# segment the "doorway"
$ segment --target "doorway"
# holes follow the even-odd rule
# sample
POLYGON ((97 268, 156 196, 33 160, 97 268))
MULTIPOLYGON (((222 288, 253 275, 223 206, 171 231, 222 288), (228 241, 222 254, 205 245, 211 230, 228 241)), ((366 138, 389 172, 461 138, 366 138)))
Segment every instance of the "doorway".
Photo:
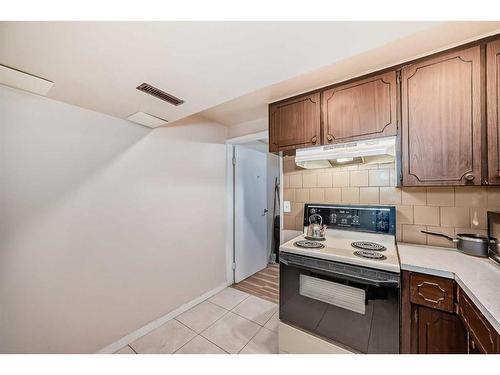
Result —
POLYGON ((279 187, 280 165, 280 158, 276 155, 268 153, 268 135, 266 131, 250 135, 228 140, 228 185, 230 200, 228 214, 229 223, 228 244, 228 284, 238 283, 265 269, 271 261, 273 250, 273 232, 274 216, 279 215, 279 207, 278 198, 275 193, 277 182, 279 187))

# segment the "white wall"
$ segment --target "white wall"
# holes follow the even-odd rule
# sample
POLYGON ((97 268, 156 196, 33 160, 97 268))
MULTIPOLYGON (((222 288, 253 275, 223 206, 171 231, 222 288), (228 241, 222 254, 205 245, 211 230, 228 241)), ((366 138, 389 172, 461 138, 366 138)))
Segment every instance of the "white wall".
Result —
POLYGON ((256 133, 268 130, 268 118, 260 118, 258 119, 242 123, 228 127, 228 138, 233 138, 242 136, 256 133))
POLYGON ((136 329, 225 282, 225 127, 194 117, 180 124, 151 130, 125 121, 0 86, 0 353, 94 352, 136 329))

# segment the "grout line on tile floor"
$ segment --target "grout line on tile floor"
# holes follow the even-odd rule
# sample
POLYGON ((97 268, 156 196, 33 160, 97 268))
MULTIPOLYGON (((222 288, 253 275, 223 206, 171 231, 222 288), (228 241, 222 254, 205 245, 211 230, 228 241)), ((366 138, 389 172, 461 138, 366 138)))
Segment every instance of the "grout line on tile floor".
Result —
POLYGON ((257 331, 244 346, 240 350, 237 354, 240 354, 243 350, 257 335, 263 328, 266 329, 268 329, 262 326, 257 330, 257 331))
POLYGON ((173 318, 173 320, 175 320, 182 325, 187 328, 191 331, 195 333, 197 335, 198 335, 200 334, 185 324, 180 321, 177 318, 173 318))
MULTIPOLYGON (((220 320, 224 317, 229 313, 232 311, 225 309, 223 310, 226 310, 224 314, 216 320, 210 325, 199 333, 199 335, 211 342, 215 345, 219 346, 208 339, 208 338, 202 335, 202 334, 214 325, 220 320)), ((217 304, 216 306, 218 306, 217 304)))
MULTIPOLYGON (((228 310, 223 316, 218 319, 211 325, 201 332, 199 335, 206 339, 210 342, 219 347, 216 343, 213 342, 207 337, 201 334, 203 333, 208 330, 208 329, 214 325, 225 316, 229 313, 231 313, 248 321, 252 323, 254 323, 260 326, 259 324, 252 321, 237 314, 232 311, 230 311, 228 310)), ((226 352, 226 353, 231 354, 222 348, 220 348, 226 352)), ((245 347, 248 343, 249 341, 243 346, 245 347)), ((254 336, 251 336, 253 337, 249 340, 253 339, 254 336)), ((259 330, 257 332, 261 330, 259 328, 259 330)), ((239 351, 238 353, 235 354, 239 354, 239 351)), ((241 351, 243 348, 240 350, 241 351)))
POLYGON ((251 295, 247 293, 245 293, 249 295, 246 297, 236 305, 229 311, 234 312, 234 308, 235 309, 241 304, 249 298, 251 297, 251 295))
MULTIPOLYGON (((228 311, 232 311, 233 310, 239 305, 251 296, 251 295, 245 292, 239 291, 238 289, 238 291, 249 295, 246 297, 231 309, 230 310, 222 306, 221 306, 214 302, 206 300, 207 301, 219 307, 223 308, 228 311)), ((233 286, 229 286, 228 288, 231 287, 233 286)))
POLYGON ((237 313, 238 312, 230 311, 233 313, 238 316, 258 325, 262 327, 273 317, 276 312, 275 310, 273 313, 272 313, 270 318, 268 318, 264 324, 262 324, 258 322, 252 320, 244 316, 237 313))
MULTIPOLYGON (((214 345, 216 346, 227 354, 231 354, 229 353, 221 347, 215 343, 211 341, 207 338, 201 335, 202 334, 198 334, 186 343, 183 345, 173 353, 171 354, 175 354, 185 346, 195 339, 195 338, 199 336, 200 337, 208 341, 214 345)), ((200 353, 199 353, 197 354, 202 354, 200 353)))
MULTIPOLYGON (((268 329, 259 323, 240 315, 233 311, 235 309, 242 303, 246 300, 252 296, 256 298, 261 298, 247 293, 245 294, 249 294, 241 301, 230 310, 213 302, 212 302, 207 299, 192 307, 190 310, 194 308, 200 304, 204 302, 208 302, 225 310, 224 314, 210 325, 199 333, 195 331, 191 328, 177 319, 177 317, 172 318, 171 320, 175 320, 179 323, 195 333, 196 335, 190 340, 175 351, 174 354, 183 347, 193 340, 196 336, 200 336, 208 341, 218 347, 225 352, 231 354, 213 342, 208 338, 201 334, 206 331, 229 313, 232 313, 244 319, 257 325, 262 328, 268 329)), ((237 354, 242 351, 255 336, 260 330, 260 327, 257 332, 245 345, 237 354)), ((131 346, 132 342, 127 345, 135 352, 133 353, 140 354, 131 346)), ((265 324, 273 317, 276 312, 276 310, 267 321, 263 324, 265 324)))
POLYGON ((266 328, 265 325, 266 324, 271 320, 278 311, 279 307, 277 307, 276 311, 274 311, 270 318, 266 320, 266 321, 262 326, 266 328))
MULTIPOLYGON (((248 347, 248 345, 255 337, 261 330, 260 328, 257 332, 250 340, 240 351, 238 354, 240 354, 247 345, 248 347)), ((276 334, 277 336, 277 332, 273 331, 270 329, 266 327, 262 326, 261 328, 266 330, 272 333, 272 334, 276 334)))
POLYGON ((226 308, 221 306, 220 306, 213 302, 209 301, 209 299, 207 299, 202 302, 207 302, 215 306, 223 309, 227 311, 225 312, 229 311, 231 311, 226 308))
MULTIPOLYGON (((228 310, 227 309, 226 313, 219 318, 206 328, 202 331, 201 330, 200 335, 205 332, 214 325, 220 320, 230 313, 232 312, 228 310)), ((203 336, 203 337, 207 338, 204 336, 203 336)))
MULTIPOLYGON (((172 318, 175 320, 188 328, 192 331, 196 333, 197 335, 201 335, 201 333, 205 332, 205 331, 216 323, 230 312, 230 311, 223 307, 211 302, 207 300, 202 301, 202 303, 204 302, 208 302, 224 310, 224 314, 207 327, 200 332, 199 333, 195 331, 191 328, 177 319, 178 317, 172 318)), ((193 306, 193 308, 194 308, 199 305, 195 305, 197 306, 193 306)), ((191 310, 192 309, 186 311, 186 312, 191 310)))

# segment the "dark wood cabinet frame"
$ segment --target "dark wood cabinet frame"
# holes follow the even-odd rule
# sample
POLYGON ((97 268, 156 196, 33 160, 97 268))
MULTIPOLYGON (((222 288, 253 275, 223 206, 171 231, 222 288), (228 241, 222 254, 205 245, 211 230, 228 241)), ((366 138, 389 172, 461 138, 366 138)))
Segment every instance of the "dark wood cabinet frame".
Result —
POLYGON ((500 336, 482 314, 467 295, 454 280, 407 271, 403 271, 401 288, 401 323, 400 350, 401 354, 456 354, 473 353, 496 354, 500 353, 500 336), (419 290, 419 286, 427 284, 430 288, 423 290, 419 290))
MULTIPOLYGON (((477 185, 500 184, 500 158, 499 154, 500 142, 500 87, 500 52, 500 33, 489 37, 484 38, 433 54, 399 64, 368 74, 337 83, 270 104, 270 108, 275 105, 308 95, 319 93, 323 104, 324 100, 323 93, 344 87, 352 87, 388 73, 395 72, 397 78, 396 83, 397 96, 396 105, 396 129, 397 145, 396 156, 399 162, 397 164, 398 185, 409 186, 477 185), (413 181, 404 180, 405 169, 403 153, 407 151, 402 146, 403 139, 402 132, 402 95, 401 72, 406 66, 419 64, 479 46, 480 52, 480 82, 477 94, 480 108, 479 131, 477 131, 477 126, 472 130, 474 137, 472 144, 473 150, 474 168, 457 181, 451 181, 447 176, 444 180, 434 179, 434 181, 413 179, 413 181), (467 180, 466 177, 470 178, 469 173, 473 176, 473 180, 467 180), (496 75, 494 80, 489 78, 496 75)), ((325 110, 321 107, 320 122, 320 130, 321 138, 314 145, 335 143, 379 136, 383 136, 383 132, 359 132, 358 136, 337 139, 325 129, 325 110)), ((295 149, 304 145, 296 147, 292 146, 279 147, 274 139, 275 144, 270 146, 270 152, 274 152, 284 155, 295 155, 295 149)), ((270 138, 276 137, 271 128, 270 130, 270 138)))

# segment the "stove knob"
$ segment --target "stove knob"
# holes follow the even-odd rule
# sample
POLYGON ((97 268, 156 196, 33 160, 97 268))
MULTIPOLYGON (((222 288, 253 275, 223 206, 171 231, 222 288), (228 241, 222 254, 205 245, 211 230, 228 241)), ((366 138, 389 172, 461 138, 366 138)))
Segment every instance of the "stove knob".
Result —
POLYGON ((387 222, 383 221, 379 221, 377 224, 377 227, 381 230, 386 230, 387 226, 387 222))
POLYGON ((313 214, 316 214, 316 209, 315 208, 311 208, 309 212, 310 212, 311 216, 313 214))

